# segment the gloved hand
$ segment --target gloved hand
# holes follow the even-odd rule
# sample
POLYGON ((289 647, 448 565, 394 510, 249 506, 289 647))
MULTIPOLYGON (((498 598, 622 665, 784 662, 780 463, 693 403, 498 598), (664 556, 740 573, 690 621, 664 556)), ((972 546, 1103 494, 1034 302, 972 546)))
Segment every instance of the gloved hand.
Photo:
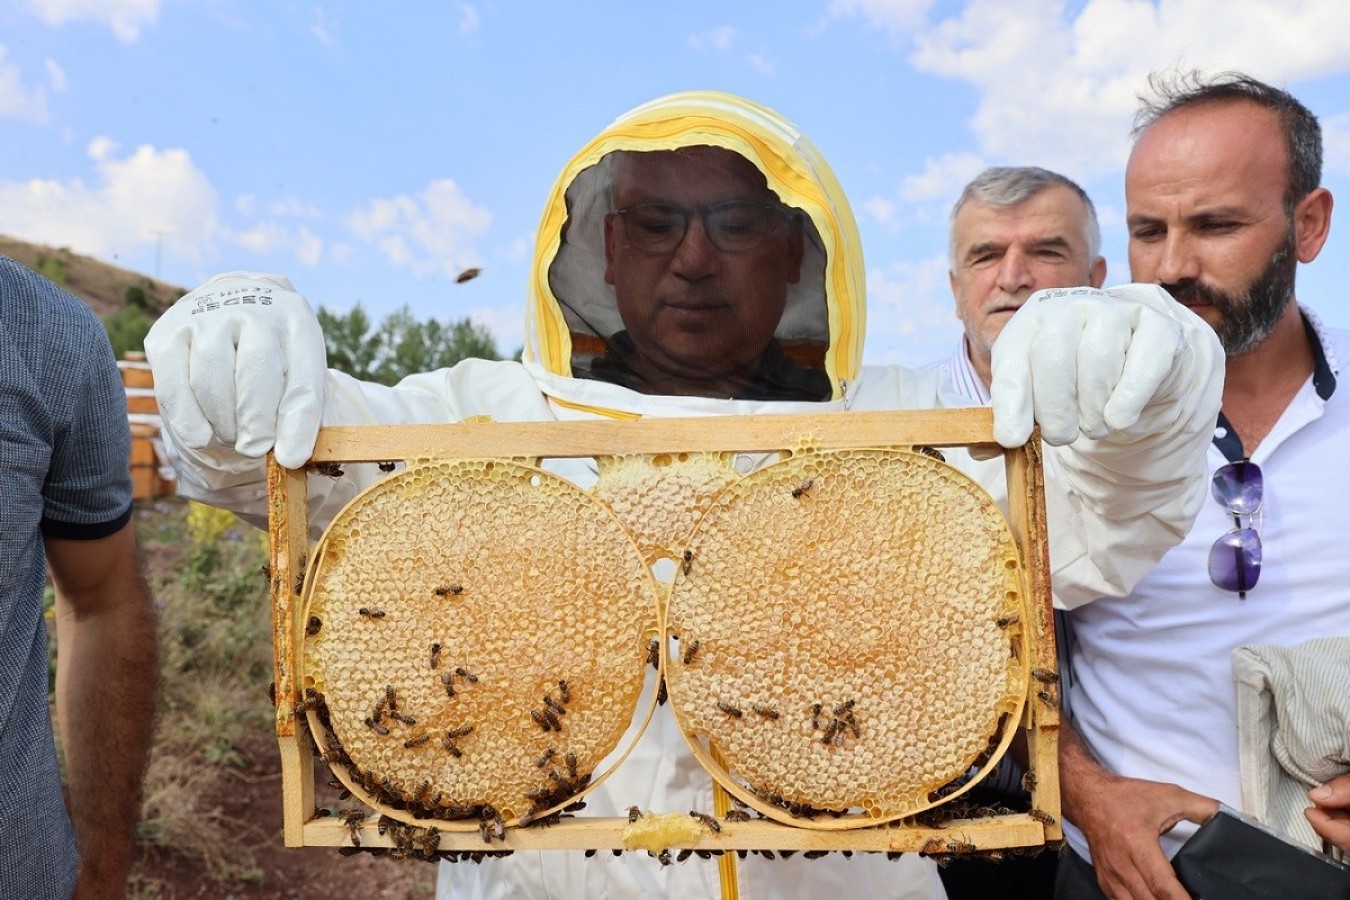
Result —
POLYGON ((312 308, 284 276, 231 271, 214 277, 175 303, 152 327, 144 343, 152 370, 161 417, 176 441, 191 449, 204 449, 215 440, 246 457, 260 457, 273 448, 280 465, 299 469, 312 453, 322 414, 326 367, 325 342, 312 308))
POLYGON ((1181 315, 1186 312, 1157 285, 1130 284, 1106 290, 1088 288, 1057 288, 1035 292, 1007 324, 993 346, 991 396, 997 442, 1006 447, 1020 446, 1029 438, 1034 422, 1040 425, 1043 440, 1052 446, 1072 443, 1080 433, 1096 440, 1132 427, 1152 400, 1174 387, 1180 358, 1188 351, 1181 315))

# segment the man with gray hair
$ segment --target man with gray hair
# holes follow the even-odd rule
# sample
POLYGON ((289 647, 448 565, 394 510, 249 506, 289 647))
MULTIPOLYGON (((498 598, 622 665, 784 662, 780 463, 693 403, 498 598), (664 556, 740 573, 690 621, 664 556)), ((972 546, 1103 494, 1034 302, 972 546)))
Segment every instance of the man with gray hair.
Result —
POLYGON ((960 347, 944 367, 953 387, 969 402, 988 404, 992 346, 1006 323, 1032 293, 1045 288, 1103 285, 1107 266, 1100 254, 1100 232, 1093 203, 1080 186, 1068 178, 1040 167, 989 167, 966 186, 951 212, 949 248, 950 262, 949 276, 957 314, 965 329, 960 347))
MULTIPOLYGON (((1100 230, 1092 202, 1080 186, 1066 176, 1038 167, 989 167, 965 186, 950 215, 950 283, 964 333, 953 355, 942 364, 943 382, 968 404, 989 404, 992 345, 1010 318, 1034 291, 1048 288, 1103 285, 1107 266, 1100 254, 1100 230)), ((976 858, 955 860, 939 871, 949 900, 1014 900, 1025 897, 1049 897, 1055 883, 1057 856, 1048 852, 1034 857, 1011 857, 999 863, 976 858)), ((1020 787, 1022 771, 1007 760, 987 783, 977 787, 970 797, 975 802, 1007 805, 1030 799, 1020 787)))

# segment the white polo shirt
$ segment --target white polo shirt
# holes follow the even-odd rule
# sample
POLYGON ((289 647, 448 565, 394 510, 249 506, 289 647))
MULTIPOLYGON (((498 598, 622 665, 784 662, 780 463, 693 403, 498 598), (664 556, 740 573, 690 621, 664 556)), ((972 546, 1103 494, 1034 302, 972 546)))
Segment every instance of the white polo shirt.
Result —
MULTIPOLYGON (((1230 657, 1235 648, 1245 643, 1292 644, 1319 637, 1350 634, 1350 388, 1335 389, 1339 356, 1350 358, 1350 332, 1325 329, 1306 308, 1303 313, 1318 350, 1317 369, 1252 455, 1264 475, 1263 511, 1258 521, 1264 552, 1259 582, 1244 598, 1214 586, 1207 575, 1208 550, 1216 538, 1233 528, 1233 518, 1211 496, 1203 506, 1189 535, 1126 598, 1097 600, 1066 613, 1074 633, 1065 688, 1074 720, 1093 754, 1109 770, 1123 776, 1172 783, 1240 808, 1239 766, 1235 695, 1230 657)), ((1208 454, 1211 473, 1242 451, 1221 426, 1208 454)), ((1163 838, 1164 850, 1171 856, 1196 827, 1184 822, 1163 838)), ((1069 845, 1087 859, 1086 840, 1071 823, 1065 823, 1069 845)))

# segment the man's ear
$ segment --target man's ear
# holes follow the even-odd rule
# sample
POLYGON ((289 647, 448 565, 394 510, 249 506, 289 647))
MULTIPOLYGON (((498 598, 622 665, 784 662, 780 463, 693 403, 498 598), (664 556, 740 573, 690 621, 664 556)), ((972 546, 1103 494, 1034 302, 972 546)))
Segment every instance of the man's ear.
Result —
POLYGON ((792 226, 788 235, 788 260, 789 266, 786 280, 788 284, 797 284, 801 278, 801 268, 804 257, 804 226, 799 218, 794 218, 792 226))
POLYGON ((1332 195, 1325 187, 1319 187, 1311 192, 1296 204, 1292 218, 1295 237, 1295 248, 1298 261, 1305 264, 1314 260, 1320 252, 1328 237, 1333 203, 1332 195))
POLYGON ((1105 280, 1107 273, 1107 264, 1105 258, 1099 256, 1094 261, 1089 271, 1090 285, 1094 288, 1101 288, 1105 280))
POLYGON ((614 242, 616 238, 613 227, 613 215, 609 214, 604 217, 604 238, 606 265, 604 275, 604 279, 607 284, 614 285, 615 281, 612 269, 615 256, 615 249, 614 242))

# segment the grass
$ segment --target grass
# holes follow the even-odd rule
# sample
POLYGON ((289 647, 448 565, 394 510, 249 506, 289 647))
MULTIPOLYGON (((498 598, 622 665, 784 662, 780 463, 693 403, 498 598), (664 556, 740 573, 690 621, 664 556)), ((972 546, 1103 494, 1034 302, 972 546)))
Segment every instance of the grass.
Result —
MULTIPOLYGON (((173 498, 139 506, 136 513, 138 537, 158 615, 160 670, 155 737, 145 781, 139 837, 144 847, 158 848, 189 863, 213 882, 256 881, 260 876, 255 851, 265 834, 239 836, 240 830, 220 804, 243 762, 240 749, 249 739, 268 732, 273 708, 262 689, 271 679, 269 600, 260 567, 266 559, 265 535, 224 512, 173 498)), ((156 896, 152 886, 138 895, 156 896)))

